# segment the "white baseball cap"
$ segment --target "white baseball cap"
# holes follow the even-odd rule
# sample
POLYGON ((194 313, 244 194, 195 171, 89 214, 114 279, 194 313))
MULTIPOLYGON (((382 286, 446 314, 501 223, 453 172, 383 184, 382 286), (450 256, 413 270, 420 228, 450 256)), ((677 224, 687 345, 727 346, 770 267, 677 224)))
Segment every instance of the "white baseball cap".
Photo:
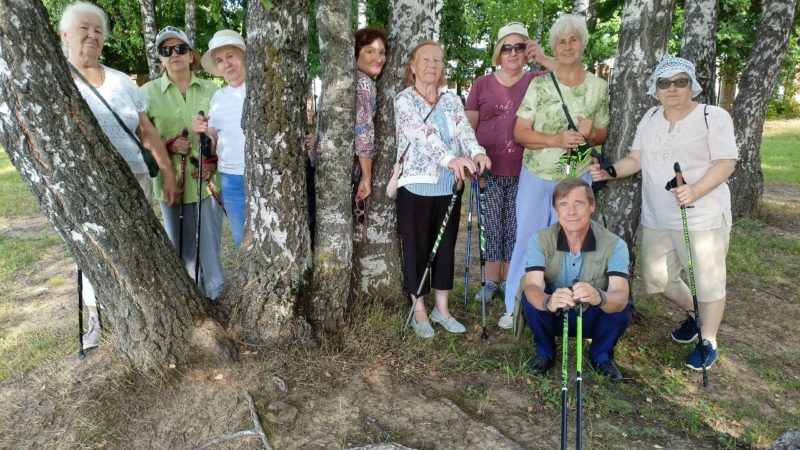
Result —
POLYGON ((160 47, 161 43, 166 40, 171 38, 175 38, 180 40, 189 45, 193 49, 194 49, 193 45, 190 41, 188 37, 183 30, 172 26, 167 26, 160 30, 156 37, 156 48, 160 47))
POLYGON ((223 29, 215 33, 211 40, 209 42, 209 49, 203 56, 201 59, 202 66, 206 72, 216 76, 222 76, 222 74, 217 71, 213 58, 213 54, 216 49, 227 46, 232 46, 238 48, 244 52, 245 50, 245 42, 241 35, 236 31, 227 29, 223 29))

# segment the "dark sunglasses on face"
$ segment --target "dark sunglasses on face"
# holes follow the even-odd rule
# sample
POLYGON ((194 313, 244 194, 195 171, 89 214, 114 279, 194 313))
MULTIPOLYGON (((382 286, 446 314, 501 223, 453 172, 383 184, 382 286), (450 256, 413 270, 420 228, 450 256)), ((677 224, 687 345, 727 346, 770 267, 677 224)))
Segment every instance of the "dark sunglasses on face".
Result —
POLYGON ((665 79, 659 79, 657 82, 657 87, 662 90, 670 88, 671 85, 674 84, 676 88, 683 88, 687 87, 691 79, 687 77, 685 78, 681 78, 673 80, 665 79))
POLYGON ((526 43, 521 42, 516 44, 505 44, 501 46, 500 51, 503 54, 510 54, 512 50, 516 50, 517 53, 521 53, 525 51, 526 47, 526 43))
POLYGON ((158 48, 158 53, 163 57, 170 57, 174 51, 179 55, 183 55, 187 53, 190 49, 189 44, 178 44, 180 45, 168 46, 162 46, 158 48))

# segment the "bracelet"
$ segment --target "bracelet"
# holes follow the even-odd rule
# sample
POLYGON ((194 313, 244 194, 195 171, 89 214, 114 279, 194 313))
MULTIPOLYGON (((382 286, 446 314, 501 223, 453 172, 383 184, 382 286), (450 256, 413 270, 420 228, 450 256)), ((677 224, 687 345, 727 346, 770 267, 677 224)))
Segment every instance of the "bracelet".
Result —
POLYGON ((543 307, 546 312, 550 312, 548 307, 551 297, 551 295, 545 295, 544 299, 543 300, 543 307))
POLYGON ((597 306, 601 308, 605 305, 607 300, 605 292, 604 292, 598 288, 595 288, 600 298, 600 302, 597 306))
POLYGON ((615 168, 614 165, 611 165, 607 168, 606 169, 607 173, 613 178, 617 178, 617 173, 615 168))

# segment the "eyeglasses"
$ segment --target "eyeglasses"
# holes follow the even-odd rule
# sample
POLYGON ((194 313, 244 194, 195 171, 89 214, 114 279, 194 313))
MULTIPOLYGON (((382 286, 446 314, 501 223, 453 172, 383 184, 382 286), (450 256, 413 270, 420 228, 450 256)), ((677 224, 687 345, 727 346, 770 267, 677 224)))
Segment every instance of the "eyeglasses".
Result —
POLYGON ((158 48, 158 53, 163 57, 170 57, 174 51, 179 55, 184 55, 190 51, 191 47, 187 44, 178 44, 180 45, 168 46, 162 46, 158 48))
POLYGON ((362 199, 355 202, 355 220, 358 225, 363 225, 366 220, 366 211, 367 207, 366 203, 366 199, 362 199))
POLYGON ((658 80, 656 84, 658 88, 664 90, 670 88, 671 85, 674 84, 676 88, 683 88, 687 87, 691 79, 687 77, 685 78, 681 78, 672 80, 663 78, 658 80))
POLYGON ((514 49, 518 53, 524 52, 526 48, 526 43, 522 42, 514 44, 506 44, 502 45, 500 49, 500 53, 505 54, 510 54, 514 49))

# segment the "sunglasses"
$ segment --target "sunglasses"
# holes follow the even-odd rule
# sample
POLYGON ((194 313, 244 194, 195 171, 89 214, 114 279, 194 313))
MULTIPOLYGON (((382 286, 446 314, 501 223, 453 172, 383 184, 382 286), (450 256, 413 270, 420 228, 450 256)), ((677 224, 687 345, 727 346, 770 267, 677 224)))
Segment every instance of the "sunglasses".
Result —
POLYGON ((174 51, 179 55, 184 55, 189 52, 190 48, 189 44, 178 44, 180 45, 168 46, 164 46, 158 47, 158 53, 163 57, 170 57, 174 51))
POLYGON ((505 54, 510 54, 513 49, 518 53, 524 52, 526 48, 526 43, 521 42, 516 44, 506 44, 502 45, 500 49, 500 53, 505 54))
POLYGON ((687 87, 691 79, 687 77, 685 78, 681 78, 672 80, 666 79, 659 79, 656 84, 658 88, 663 90, 670 88, 671 85, 674 84, 676 88, 683 88, 687 87))
POLYGON ((364 225, 366 218, 366 211, 367 207, 365 199, 355 201, 355 220, 358 225, 364 225))

